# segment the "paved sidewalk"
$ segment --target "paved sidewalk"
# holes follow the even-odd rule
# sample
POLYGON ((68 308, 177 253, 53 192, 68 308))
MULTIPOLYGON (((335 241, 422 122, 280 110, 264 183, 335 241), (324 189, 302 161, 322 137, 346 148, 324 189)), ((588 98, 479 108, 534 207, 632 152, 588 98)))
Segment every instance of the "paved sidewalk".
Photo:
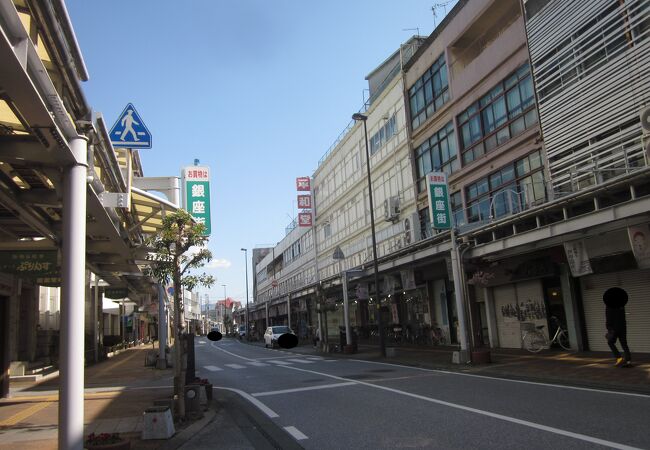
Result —
MULTIPOLYGON (((155 399, 171 398, 173 387, 173 369, 159 370, 144 365, 146 354, 153 351, 151 344, 124 350, 110 359, 85 368, 84 436, 93 433, 109 433, 118 432, 124 437, 130 440, 132 449, 156 449, 167 450, 179 448, 196 435, 200 430, 214 422, 219 424, 224 442, 241 442, 240 448, 253 448, 244 434, 240 426, 234 425, 225 408, 221 407, 217 399, 200 420, 181 426, 176 425, 176 435, 168 440, 154 440, 142 441, 143 413, 146 408, 153 406, 155 399)), ((58 424, 58 397, 59 377, 55 376, 40 382, 12 382, 10 386, 10 398, 0 400, 0 449, 48 450, 57 448, 58 424)), ((229 448, 218 444, 209 448, 229 448)))
MULTIPOLYGON (((633 354, 633 368, 614 368, 614 359, 609 353, 599 352, 572 352, 552 349, 534 355, 524 350, 491 350, 491 364, 468 364, 460 365, 452 363, 453 347, 419 347, 406 345, 395 348, 395 357, 380 358, 379 345, 360 344, 357 353, 349 355, 337 352, 329 355, 333 357, 369 360, 408 365, 425 368, 454 371, 478 375, 515 379, 534 382, 553 383, 592 388, 632 392, 650 395, 650 354, 633 354)), ((323 354, 310 345, 302 345, 291 350, 305 354, 323 354)), ((250 345, 264 345, 256 342, 250 345)))

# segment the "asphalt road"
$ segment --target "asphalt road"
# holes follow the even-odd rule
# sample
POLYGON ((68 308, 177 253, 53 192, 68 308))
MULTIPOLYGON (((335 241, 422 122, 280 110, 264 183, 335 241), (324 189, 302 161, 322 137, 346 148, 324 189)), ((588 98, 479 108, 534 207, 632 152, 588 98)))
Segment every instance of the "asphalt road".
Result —
POLYGON ((294 439, 296 444, 308 449, 449 448, 564 448, 650 448, 650 396, 508 380, 367 361, 301 355, 287 350, 272 350, 227 339, 216 343, 198 337, 195 350, 197 376, 210 379, 218 391, 236 395, 266 421, 264 427, 275 427, 294 439))

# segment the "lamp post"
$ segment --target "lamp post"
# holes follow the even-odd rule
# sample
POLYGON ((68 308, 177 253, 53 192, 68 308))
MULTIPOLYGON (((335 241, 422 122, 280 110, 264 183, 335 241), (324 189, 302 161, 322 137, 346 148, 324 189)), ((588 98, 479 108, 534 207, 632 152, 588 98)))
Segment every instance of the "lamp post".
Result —
POLYGON ((375 293, 377 300, 378 323, 380 344, 380 352, 382 357, 386 357, 386 348, 385 335, 381 311, 380 290, 379 281, 375 226, 371 177, 370 170, 370 157, 368 144, 367 127, 367 116, 360 113, 356 113, 352 115, 352 119, 356 121, 362 121, 364 129, 365 145, 367 168, 367 177, 369 193, 369 201, 371 225, 371 229, 373 253, 375 293))
POLYGON ((246 308, 245 315, 246 337, 247 341, 250 340, 249 332, 249 325, 248 302, 249 295, 248 288, 248 282, 247 259, 247 249, 245 248, 241 248, 241 251, 245 252, 245 271, 246 277, 245 275, 246 287, 246 308))

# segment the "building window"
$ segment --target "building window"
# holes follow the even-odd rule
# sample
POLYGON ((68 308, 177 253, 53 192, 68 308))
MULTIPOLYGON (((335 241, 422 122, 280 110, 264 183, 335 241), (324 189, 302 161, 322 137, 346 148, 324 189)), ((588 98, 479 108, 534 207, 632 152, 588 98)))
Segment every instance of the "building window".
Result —
POLYGON ((417 177, 418 177, 418 191, 422 192, 426 190, 426 175, 433 171, 441 171, 450 174, 459 169, 459 163, 457 155, 457 149, 453 123, 449 122, 446 126, 441 129, 416 149, 415 153, 417 177))
POLYGON ((458 122, 463 165, 466 165, 534 125, 538 122, 533 85, 528 64, 525 64, 507 78, 494 87, 490 91, 460 114, 457 118, 458 122))
POLYGON ((411 120, 411 126, 413 130, 417 129, 427 118, 432 116, 440 107, 449 100, 449 94, 446 61, 443 53, 438 59, 414 84, 409 90, 409 100, 411 120))
POLYGON ((378 132, 371 136, 369 144, 371 156, 375 153, 393 136, 397 133, 396 120, 396 115, 394 115, 389 119, 388 119, 378 132))
POLYGON ((453 218, 453 224, 456 228, 465 224, 465 216, 463 208, 462 195, 460 190, 450 195, 450 207, 452 212, 453 218))
POLYGON ((542 162, 540 152, 537 151, 512 163, 466 187, 465 192, 467 203, 467 219, 469 223, 486 221, 493 218, 497 218, 516 213, 531 206, 544 202, 546 198, 542 162))
POLYGON ((430 217, 429 210, 430 209, 427 207, 418 211, 419 216, 420 228, 422 239, 425 239, 430 237, 433 235, 430 217))

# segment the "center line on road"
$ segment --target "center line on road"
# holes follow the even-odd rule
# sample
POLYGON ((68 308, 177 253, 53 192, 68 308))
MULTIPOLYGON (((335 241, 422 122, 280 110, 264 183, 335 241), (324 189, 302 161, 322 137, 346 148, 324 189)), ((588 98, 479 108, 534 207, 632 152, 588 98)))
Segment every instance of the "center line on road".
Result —
POLYGON ((357 383, 353 382, 344 382, 342 383, 337 383, 331 384, 306 387, 272 391, 254 393, 250 394, 255 397, 269 396, 274 395, 278 395, 288 393, 302 392, 307 391, 323 389, 335 388, 353 385, 357 383))
POLYGON ((319 375, 339 380, 366 386, 425 401, 481 415, 516 424, 560 435, 595 444, 623 450, 640 450, 635 447, 582 434, 556 428, 492 412, 466 406, 416 394, 366 382, 349 379, 316 371, 289 366, 280 366, 289 369, 319 375))
POLYGON ((292 426, 288 426, 283 428, 297 440, 303 440, 308 439, 308 437, 297 429, 296 427, 292 426))

